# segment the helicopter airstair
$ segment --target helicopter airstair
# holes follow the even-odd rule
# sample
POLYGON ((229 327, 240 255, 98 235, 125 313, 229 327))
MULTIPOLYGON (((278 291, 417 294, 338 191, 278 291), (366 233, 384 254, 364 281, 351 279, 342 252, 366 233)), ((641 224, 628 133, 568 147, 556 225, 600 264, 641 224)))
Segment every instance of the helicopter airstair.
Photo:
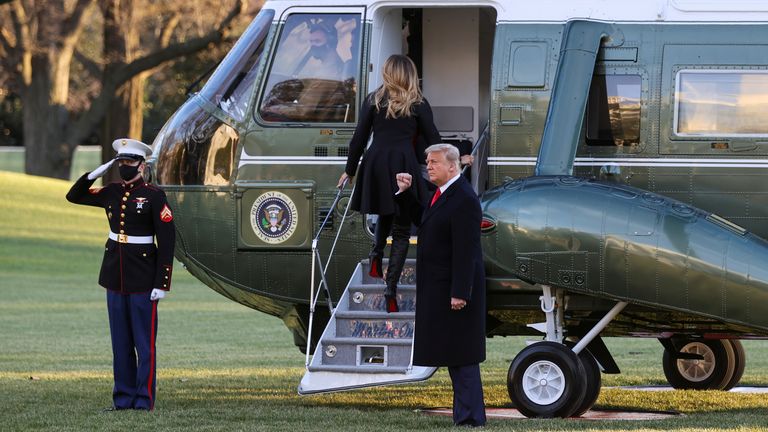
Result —
POLYGON ((310 394, 427 380, 437 368, 412 366, 412 350, 416 307, 415 260, 409 258, 402 273, 397 296, 400 312, 388 313, 385 308, 384 285, 383 280, 371 278, 368 274, 369 266, 368 260, 363 260, 357 265, 347 286, 333 312, 329 322, 320 338, 314 353, 298 388, 299 394, 310 394))

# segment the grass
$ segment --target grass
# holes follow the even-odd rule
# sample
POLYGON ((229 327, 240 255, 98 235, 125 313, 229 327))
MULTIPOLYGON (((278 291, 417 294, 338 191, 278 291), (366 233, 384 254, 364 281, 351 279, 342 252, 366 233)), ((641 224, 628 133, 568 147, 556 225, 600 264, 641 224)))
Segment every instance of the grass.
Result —
MULTIPOLYGON (((77 179, 83 172, 93 169, 101 164, 101 149, 97 146, 78 146, 75 150, 72 161, 72 166, 70 178, 73 180, 77 179)), ((6 147, 0 146, 0 171, 8 171, 20 173, 24 172, 25 147, 6 147)))
MULTIPOLYGON (((129 412, 101 413, 111 402, 111 356, 104 293, 96 282, 107 225, 101 209, 70 205, 64 199, 69 183, 0 171, 0 423, 0 431, 158 430, 162 431, 253 430, 288 431, 318 430, 345 431, 450 430, 450 418, 421 416, 413 411, 421 407, 451 406, 451 395, 448 374, 442 369, 428 382, 307 397, 297 396, 296 389, 303 372, 304 356, 293 346, 291 334, 278 318, 267 316, 227 300, 201 284, 177 265, 173 292, 160 303, 158 346, 158 401, 154 413, 129 412)), ((692 391, 656 392, 603 388, 596 408, 674 410, 686 415, 663 421, 489 420, 488 430, 544 431, 577 430, 720 431, 768 430, 768 395, 692 391)), ((612 339, 607 342, 624 374, 604 376, 604 386, 666 383, 660 366, 661 346, 655 340, 612 339)), ((495 338, 488 341, 488 360, 481 366, 487 406, 507 407, 506 371, 512 356, 525 345, 521 338, 495 338)), ((748 362, 742 385, 765 385, 768 381, 768 342, 744 341, 748 362)))

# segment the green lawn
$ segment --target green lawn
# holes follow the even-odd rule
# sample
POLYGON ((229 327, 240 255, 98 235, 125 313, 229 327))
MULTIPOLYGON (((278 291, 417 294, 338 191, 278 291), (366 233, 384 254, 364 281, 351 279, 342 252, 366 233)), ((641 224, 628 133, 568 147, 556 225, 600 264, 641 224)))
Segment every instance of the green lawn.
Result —
MULTIPOLYGON (((103 413, 99 410, 111 403, 111 361, 104 292, 96 282, 107 225, 102 210, 71 205, 64 200, 69 183, 0 171, 0 392, 0 431, 164 430, 168 431, 214 430, 218 431, 267 430, 299 432, 305 430, 378 431, 450 429, 450 418, 421 416, 413 410, 422 407, 451 406, 450 382, 444 369, 424 383, 307 397, 297 396, 296 389, 303 372, 304 357, 293 345, 291 335, 280 320, 251 310, 219 296, 186 273, 177 263, 173 292, 160 304, 158 347, 158 400, 154 413, 131 412, 103 413)), ((586 430, 725 431, 768 430, 768 395, 713 392, 647 392, 604 388, 595 408, 674 410, 686 414, 666 421, 621 422, 572 420, 490 420, 487 429, 526 431, 553 430, 586 430)), ((660 364, 661 346, 654 340, 614 339, 607 342, 624 374, 604 376, 604 386, 665 383, 660 364)), ((487 405, 501 407, 508 404, 505 381, 509 361, 524 344, 521 338, 490 338, 487 361, 482 366, 487 405)), ((768 341, 745 341, 748 361, 742 384, 768 385, 768 341)))
MULTIPOLYGON (((93 169, 101 164, 101 151, 99 147, 93 146, 80 146, 76 148, 73 156, 71 174, 70 179, 76 179, 85 172, 93 169)), ((24 147, 0 147, 0 171, 6 171, 24 173, 24 147)))

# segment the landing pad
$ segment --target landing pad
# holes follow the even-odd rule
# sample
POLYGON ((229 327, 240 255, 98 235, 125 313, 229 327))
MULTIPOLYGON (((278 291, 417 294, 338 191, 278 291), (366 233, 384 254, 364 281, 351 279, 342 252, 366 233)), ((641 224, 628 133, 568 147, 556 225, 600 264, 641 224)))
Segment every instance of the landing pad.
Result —
MULTIPOLYGON (((625 420, 629 421, 652 420, 662 420, 671 418, 685 416, 683 414, 672 412, 646 411, 597 410, 589 410, 580 417, 576 418, 570 418, 570 420, 625 420)), ((515 408, 486 408, 486 417, 489 419, 528 419, 515 408)), ((452 410, 449 408, 427 408, 425 409, 414 410, 418 413, 427 415, 452 416, 452 410)))

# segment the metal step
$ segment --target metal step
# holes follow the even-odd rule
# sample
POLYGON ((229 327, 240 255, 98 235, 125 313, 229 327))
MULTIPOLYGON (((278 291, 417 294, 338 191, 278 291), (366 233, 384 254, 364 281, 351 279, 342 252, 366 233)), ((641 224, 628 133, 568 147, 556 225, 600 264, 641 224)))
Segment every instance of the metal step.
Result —
POLYGON ((410 347, 413 340, 409 338, 395 339, 388 339, 366 338, 352 338, 335 337, 324 339, 323 342, 329 344, 375 344, 402 345, 410 347))
MULTIPOLYGON (((407 259, 399 280, 398 285, 406 285, 410 284, 412 285, 416 283, 416 266, 415 259, 407 259)), ((361 261, 362 273, 361 271, 362 278, 361 282, 365 284, 372 284, 383 285, 384 281, 379 278, 373 278, 369 276, 370 264, 368 259, 361 261)), ((388 259, 384 259, 382 264, 385 275, 388 268, 388 259)))
POLYGON ((382 338, 390 339, 407 338, 413 338, 415 312, 403 312, 393 313, 370 311, 337 311, 335 315, 334 334, 329 334, 328 337, 382 338))
POLYGON ((410 364, 411 352, 411 339, 350 338, 331 338, 321 341, 320 348, 322 356, 321 365, 341 365, 367 368, 375 366, 390 367, 406 367, 410 364))
POLYGON ((382 320, 411 320, 415 319, 415 312, 397 312, 391 313, 384 311, 360 311, 338 310, 335 312, 336 319, 359 319, 382 320))
POLYGON ((399 383, 421 381, 430 377, 437 368, 414 366, 410 368, 415 315, 416 292, 415 281, 415 260, 408 260, 398 287, 398 302, 401 312, 387 313, 384 309, 384 284, 382 280, 368 277, 368 260, 363 260, 356 268, 325 329, 299 386, 299 394, 309 394, 399 383))
MULTIPOLYGON (((349 297, 348 308, 351 311, 386 311, 386 299, 384 295, 385 285, 361 285, 349 288, 350 293, 349 297)), ((414 312, 416 303, 416 290, 414 285, 406 285, 398 287, 396 296, 400 311, 405 312, 414 312)))
POLYGON ((355 373, 375 374, 386 373, 404 374, 408 371, 408 367, 395 367, 373 366, 358 367, 356 366, 332 365, 322 365, 314 366, 310 365, 307 369, 311 372, 322 371, 332 372, 355 373))

